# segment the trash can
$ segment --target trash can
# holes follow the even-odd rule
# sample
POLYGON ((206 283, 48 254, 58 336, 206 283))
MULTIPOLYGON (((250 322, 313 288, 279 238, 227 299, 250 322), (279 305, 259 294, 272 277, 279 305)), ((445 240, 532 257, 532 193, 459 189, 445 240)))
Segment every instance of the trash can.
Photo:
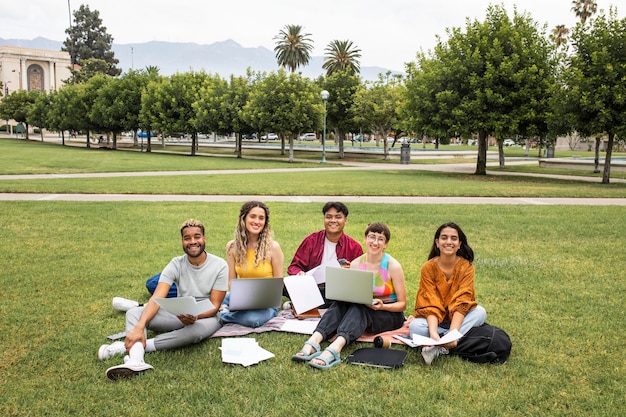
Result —
POLYGON ((410 144, 405 143, 401 145, 401 164, 409 164, 410 162, 410 144))
POLYGON ((547 150, 547 158, 554 158, 555 152, 555 148, 553 147, 548 147, 547 150))

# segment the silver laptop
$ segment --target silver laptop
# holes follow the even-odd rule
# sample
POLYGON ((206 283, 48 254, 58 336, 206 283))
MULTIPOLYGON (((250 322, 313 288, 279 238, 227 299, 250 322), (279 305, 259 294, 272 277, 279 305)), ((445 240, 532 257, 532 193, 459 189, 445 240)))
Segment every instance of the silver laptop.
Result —
POLYGON ((283 278, 255 278, 233 279, 230 283, 230 299, 229 310, 233 311, 272 308, 278 307, 282 304, 283 278))
POLYGON ((325 293, 327 299, 368 305, 373 303, 374 273, 367 271, 326 266, 326 276, 325 293))

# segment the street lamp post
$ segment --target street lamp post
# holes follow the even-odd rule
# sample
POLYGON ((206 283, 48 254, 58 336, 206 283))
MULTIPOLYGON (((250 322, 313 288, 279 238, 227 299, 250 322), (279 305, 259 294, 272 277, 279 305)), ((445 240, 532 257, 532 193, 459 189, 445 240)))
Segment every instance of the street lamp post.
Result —
POLYGON ((321 97, 323 101, 324 105, 323 131, 322 142, 322 158, 321 163, 326 163, 326 151, 325 147, 326 137, 326 130, 327 112, 326 107, 327 101, 329 97, 329 92, 325 90, 324 89, 321 93, 321 97))

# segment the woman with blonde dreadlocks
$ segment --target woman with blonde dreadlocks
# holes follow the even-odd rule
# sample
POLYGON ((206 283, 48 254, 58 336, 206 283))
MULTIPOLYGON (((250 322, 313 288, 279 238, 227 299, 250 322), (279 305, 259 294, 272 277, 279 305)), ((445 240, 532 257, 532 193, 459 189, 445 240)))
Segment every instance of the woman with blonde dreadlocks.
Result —
MULTIPOLYGON (((261 278, 284 277, 284 256, 279 244, 273 240, 273 235, 270 224, 270 213, 268 208, 264 203, 257 201, 251 201, 243 204, 241 208, 238 222, 235 232, 235 238, 226 244, 226 259, 229 269, 228 276, 229 280, 240 278, 261 278)), ((227 294, 224 303, 221 318, 222 323, 234 323, 254 328, 259 327, 278 314, 278 310, 274 308, 236 311, 228 311, 228 306, 231 294, 227 294)))

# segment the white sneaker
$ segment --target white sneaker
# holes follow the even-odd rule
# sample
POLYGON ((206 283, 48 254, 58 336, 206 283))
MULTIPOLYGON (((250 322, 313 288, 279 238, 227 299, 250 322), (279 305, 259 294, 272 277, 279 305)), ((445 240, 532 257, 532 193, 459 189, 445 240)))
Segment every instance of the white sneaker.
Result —
POLYGON ((129 356, 125 356, 124 360, 124 364, 111 367, 106 370, 106 376, 110 379, 115 381, 116 380, 126 378, 126 379, 134 377, 143 373, 147 371, 154 370, 153 366, 150 365, 142 361, 140 362, 131 362, 129 356))
POLYGON ((131 309, 132 308, 139 306, 139 303, 136 301, 119 297, 113 297, 112 302, 112 306, 115 310, 123 312, 125 312, 131 309))
POLYGON ((434 360, 442 353, 442 348, 438 346, 425 346, 427 347, 423 347, 421 353, 427 365, 431 365, 434 360))
POLYGON ((121 341, 116 341, 110 344, 105 344, 101 345, 98 351, 98 359, 101 361, 105 360, 113 356, 117 355, 121 355, 126 353, 125 343, 121 341))

